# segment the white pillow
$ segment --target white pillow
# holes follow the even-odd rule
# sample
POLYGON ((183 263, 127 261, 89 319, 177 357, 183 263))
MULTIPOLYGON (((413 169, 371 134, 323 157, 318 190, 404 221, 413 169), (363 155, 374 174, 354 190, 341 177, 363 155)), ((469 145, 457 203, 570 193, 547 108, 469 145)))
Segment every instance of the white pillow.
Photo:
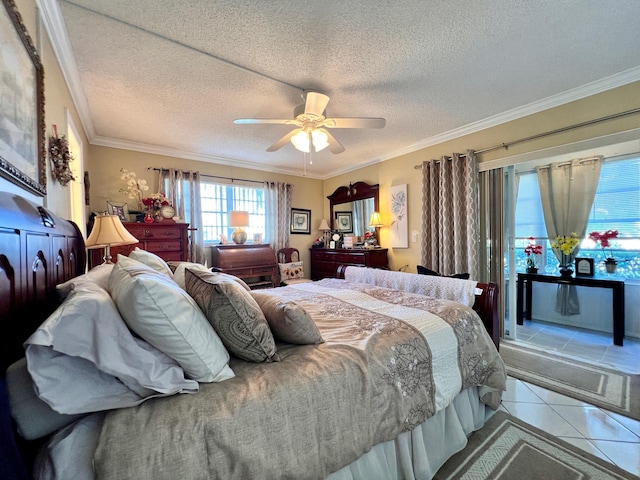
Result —
POLYGON ((97 284, 106 291, 108 291, 108 283, 109 277, 113 268, 114 264, 110 263, 111 264, 102 264, 95 267, 84 274, 73 278, 64 283, 56 285, 56 289, 60 298, 65 299, 74 288, 76 285, 80 285, 86 282, 92 282, 97 284))
POLYGON ((184 290, 186 290, 185 285, 185 269, 188 268, 194 270, 205 272, 210 272, 210 269, 204 265, 198 263, 190 262, 180 262, 174 265, 176 265, 175 271, 173 273, 173 280, 184 290))
POLYGON ((180 392, 197 392, 198 384, 185 378, 185 373, 172 358, 131 334, 107 291, 91 281, 76 287, 62 304, 25 342, 27 367, 35 385, 37 395, 59 413, 72 414, 90 412, 136 405, 153 396, 174 394, 180 392))
POLYGON ((167 276, 170 278, 173 278, 173 274, 168 264, 161 258, 157 255, 151 252, 146 251, 137 247, 129 253, 129 258, 136 260, 150 267, 154 270, 167 276))
POLYGON ((113 298, 124 319, 131 329, 150 343, 177 361, 190 377, 201 382, 215 382, 235 377, 228 364, 229 355, 218 336, 194 300, 172 280, 146 266, 119 254, 118 261, 112 272, 109 283, 113 298))

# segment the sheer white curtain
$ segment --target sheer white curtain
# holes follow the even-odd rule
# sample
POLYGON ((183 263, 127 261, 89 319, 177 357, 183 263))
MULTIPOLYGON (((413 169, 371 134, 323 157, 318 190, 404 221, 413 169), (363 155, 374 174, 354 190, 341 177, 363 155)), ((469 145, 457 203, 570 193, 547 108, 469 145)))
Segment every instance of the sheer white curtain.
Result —
POLYGON ((265 206, 266 228, 266 235, 270 245, 276 252, 280 249, 289 247, 289 239, 291 215, 291 202, 293 186, 282 182, 265 182, 265 206))
POLYGON ((176 215, 183 219, 187 223, 189 223, 189 260, 193 262, 204 264, 205 260, 202 219, 202 213, 200 191, 200 176, 199 172, 186 171, 171 169, 161 169, 160 174, 159 183, 160 189, 170 201, 176 210, 176 215))
POLYGON ((477 159, 473 151, 468 151, 466 155, 455 153, 450 157, 445 156, 438 160, 425 161, 422 165, 423 180, 422 187, 423 198, 422 219, 422 244, 421 261, 423 265, 444 275, 469 272, 473 279, 478 278, 479 198, 477 159))
MULTIPOLYGON (((579 239, 584 238, 587 226, 589 213, 593 204, 598 184, 603 157, 600 156, 582 159, 575 159, 568 162, 553 163, 546 166, 536 167, 544 219, 548 237, 552 241, 558 236, 564 236, 576 233, 579 239)), ((556 311, 566 315, 579 314, 579 308, 575 287, 567 289, 565 285, 560 285, 556 302, 556 311)), ((555 258, 561 259, 561 251, 554 249, 555 258)), ((579 250, 579 245, 571 254, 572 262, 579 250)))

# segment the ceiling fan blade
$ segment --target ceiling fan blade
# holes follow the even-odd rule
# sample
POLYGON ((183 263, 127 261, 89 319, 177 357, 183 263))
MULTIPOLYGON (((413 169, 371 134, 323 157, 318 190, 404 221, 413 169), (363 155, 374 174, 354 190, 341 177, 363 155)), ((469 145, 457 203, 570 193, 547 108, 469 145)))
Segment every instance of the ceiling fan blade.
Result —
POLYGON ((293 121, 290 119, 260 119, 243 118, 239 119, 235 119, 234 122, 236 124, 288 124, 293 121))
POLYGON ((345 151, 345 147, 332 135, 327 130, 323 129, 317 129, 327 134, 328 138, 328 144, 329 142, 328 148, 333 154, 337 154, 341 153, 345 151))
POLYGON ((330 128, 384 128, 386 124, 386 120, 383 118, 328 118, 323 122, 323 126, 330 128))
POLYGON ((330 99, 328 96, 315 92, 307 92, 306 97, 304 114, 312 114, 320 116, 323 115, 325 109, 330 99))
POLYGON ((285 135, 269 147, 268 147, 266 151, 269 152, 273 152, 278 150, 287 144, 291 139, 300 129, 295 129, 285 135))

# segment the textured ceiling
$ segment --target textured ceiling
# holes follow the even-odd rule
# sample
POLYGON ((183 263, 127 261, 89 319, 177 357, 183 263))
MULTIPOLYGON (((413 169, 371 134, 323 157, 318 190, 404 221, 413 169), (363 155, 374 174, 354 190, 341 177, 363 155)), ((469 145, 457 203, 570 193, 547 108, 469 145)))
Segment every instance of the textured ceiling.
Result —
POLYGON ((455 136, 640 79, 640 0, 488 0, 394 0, 313 0, 172 0, 41 0, 46 26, 54 34, 56 49, 92 143, 302 175, 304 156, 289 144, 273 154, 265 149, 291 129, 288 125, 234 125, 234 118, 291 118, 305 88, 330 95, 327 117, 384 117, 388 124, 383 130, 331 130, 347 151, 334 156, 326 150, 313 155, 313 164, 306 167, 307 176, 326 178, 455 136))

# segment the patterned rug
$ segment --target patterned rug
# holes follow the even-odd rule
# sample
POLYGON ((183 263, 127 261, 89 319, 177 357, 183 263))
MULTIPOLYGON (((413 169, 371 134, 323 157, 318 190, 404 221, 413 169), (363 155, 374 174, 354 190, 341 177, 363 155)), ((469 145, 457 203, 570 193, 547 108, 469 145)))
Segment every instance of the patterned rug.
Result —
POLYGON ((507 367, 508 374, 514 377, 628 417, 640 420, 640 375, 621 372, 554 354, 524 347, 518 344, 502 342, 500 346, 500 353, 507 367))
POLYGON ((472 434, 466 447, 447 461, 435 476, 433 480, 456 480, 460 479, 477 480, 509 480, 513 479, 544 480, 554 479, 573 480, 597 479, 604 480, 637 479, 638 478, 618 467, 503 412, 497 412, 482 428, 472 434))

